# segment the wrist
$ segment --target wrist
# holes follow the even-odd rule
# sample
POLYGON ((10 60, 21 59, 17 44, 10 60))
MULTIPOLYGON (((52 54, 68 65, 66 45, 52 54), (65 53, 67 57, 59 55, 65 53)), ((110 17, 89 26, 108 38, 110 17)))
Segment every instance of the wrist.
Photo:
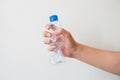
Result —
POLYGON ((83 54, 84 47, 85 49, 84 45, 80 44, 81 43, 76 43, 75 47, 74 48, 73 55, 72 53, 72 58, 73 58, 77 59, 81 54, 82 52, 83 54))

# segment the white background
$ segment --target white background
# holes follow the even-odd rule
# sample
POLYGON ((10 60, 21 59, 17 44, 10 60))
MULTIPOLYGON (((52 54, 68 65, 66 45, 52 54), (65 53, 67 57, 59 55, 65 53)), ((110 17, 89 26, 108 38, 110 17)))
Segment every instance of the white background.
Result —
POLYGON ((76 41, 80 42, 87 45, 97 48, 102 49, 113 51, 120 51, 120 1, 118 0, 0 0, 0 80, 120 80, 120 77, 116 75, 101 70, 77 60, 67 58, 65 63, 58 65, 51 65, 49 59, 49 53, 51 53, 47 51, 47 46, 42 43, 43 40, 42 33, 44 29, 45 24, 49 23, 48 19, 49 15, 56 13, 59 15, 60 21, 62 25, 65 29, 69 30, 74 37, 76 41))

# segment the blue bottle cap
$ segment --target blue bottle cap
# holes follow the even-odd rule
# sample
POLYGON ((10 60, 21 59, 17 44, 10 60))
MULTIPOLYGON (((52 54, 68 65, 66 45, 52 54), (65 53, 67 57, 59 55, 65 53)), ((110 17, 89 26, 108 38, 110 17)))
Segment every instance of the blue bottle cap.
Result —
POLYGON ((51 15, 49 18, 50 22, 58 21, 58 16, 56 15, 51 15))

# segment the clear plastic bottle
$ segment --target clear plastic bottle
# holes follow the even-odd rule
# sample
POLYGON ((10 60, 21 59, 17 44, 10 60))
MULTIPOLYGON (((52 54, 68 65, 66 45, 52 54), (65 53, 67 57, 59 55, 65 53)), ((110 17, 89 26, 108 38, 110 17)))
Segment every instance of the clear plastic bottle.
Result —
POLYGON ((61 36, 56 36, 53 32, 58 29, 59 29, 60 25, 58 21, 58 16, 56 15, 51 15, 49 18, 50 24, 52 27, 51 31, 52 29, 52 35, 51 39, 52 43, 49 45, 53 45, 57 46, 57 47, 50 56, 50 60, 52 64, 57 64, 65 62, 65 59, 62 53, 61 48, 63 46, 64 42, 61 36))

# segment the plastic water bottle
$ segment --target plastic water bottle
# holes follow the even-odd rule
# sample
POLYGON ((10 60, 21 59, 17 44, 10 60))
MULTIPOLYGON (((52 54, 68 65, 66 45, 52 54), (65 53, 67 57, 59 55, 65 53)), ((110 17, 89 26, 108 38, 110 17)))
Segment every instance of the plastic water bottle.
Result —
POLYGON ((60 25, 58 21, 58 16, 56 15, 51 15, 49 18, 50 24, 52 28, 51 31, 52 29, 52 35, 51 39, 52 43, 49 45, 54 45, 58 47, 52 52, 54 53, 51 53, 50 58, 51 63, 53 64, 57 64, 65 62, 65 60, 63 59, 65 59, 62 53, 61 48, 63 46, 64 42, 61 36, 56 36, 53 32, 61 27, 60 26, 60 25))

